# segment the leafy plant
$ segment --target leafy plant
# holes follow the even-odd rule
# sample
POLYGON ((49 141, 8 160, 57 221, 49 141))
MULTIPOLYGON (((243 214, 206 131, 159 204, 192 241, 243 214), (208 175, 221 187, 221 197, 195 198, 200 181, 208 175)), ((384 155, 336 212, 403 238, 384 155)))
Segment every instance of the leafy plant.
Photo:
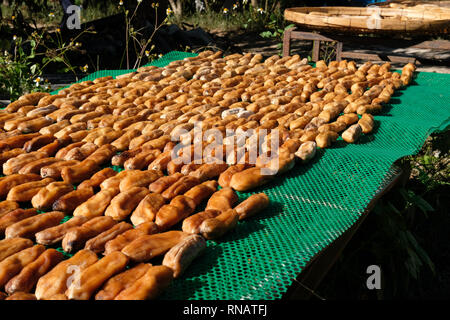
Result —
MULTIPOLYGON (((41 77, 49 66, 50 67, 64 73, 70 72, 76 74, 77 67, 72 65, 68 58, 68 53, 72 51, 79 51, 82 45, 78 39, 86 33, 94 33, 89 29, 83 30, 69 40, 65 40, 61 34, 61 30, 53 25, 55 18, 54 13, 50 12, 45 20, 38 27, 35 21, 31 18, 25 18, 18 9, 20 5, 29 3, 26 1, 13 1, 13 14, 9 19, 2 20, 0 26, 2 33, 11 35, 9 39, 3 38, 0 44, 0 48, 3 52, 0 58, 0 94, 13 100, 26 93, 36 91, 48 91, 50 87, 47 81, 41 77)), ((79 67, 83 72, 87 72, 87 66, 79 67)), ((41 9, 48 6, 43 6, 41 9)))
POLYGON ((36 55, 37 42, 34 40, 27 40, 23 42, 21 38, 16 37, 13 55, 6 51, 0 57, 0 94, 3 96, 8 96, 11 100, 15 100, 24 93, 49 90, 49 86, 44 87, 41 79, 42 71, 41 66, 33 61, 36 55), (30 49, 29 53, 25 52, 23 46, 28 45, 30 49))
POLYGON ((450 140, 449 129, 442 134, 430 136, 421 153, 415 156, 411 156, 406 159, 406 161, 410 162, 413 167, 411 173, 412 178, 416 180, 425 187, 425 192, 430 192, 441 187, 450 186, 450 158, 449 154, 450 140))
POLYGON ((264 38, 272 38, 278 40, 277 47, 278 50, 281 50, 283 45, 283 40, 284 32, 288 29, 294 27, 294 24, 290 24, 286 25, 286 22, 280 12, 270 13, 268 16, 268 22, 264 25, 267 30, 260 33, 260 36, 264 38))
MULTIPOLYGON (((58 29, 56 35, 52 36, 44 30, 39 33, 36 31, 25 39, 19 36, 13 36, 11 44, 11 52, 6 49, 0 59, 0 94, 8 96, 13 100, 26 93, 30 92, 47 90, 51 89, 48 84, 42 77, 45 69, 50 63, 63 64, 61 72, 71 72, 75 74, 76 69, 70 62, 67 57, 68 51, 79 50, 81 44, 76 41, 83 33, 89 31, 83 31, 68 43, 64 42, 58 29), (43 86, 44 82, 47 85, 43 86)), ((84 67, 80 69, 86 71, 84 67)))
MULTIPOLYGON (((147 38, 144 33, 144 27, 136 29, 134 25, 134 21, 142 0, 137 0, 137 4, 131 14, 128 8, 124 8, 122 0, 119 4, 122 8, 125 18, 125 49, 120 68, 125 57, 126 61, 126 69, 131 69, 130 44, 134 50, 136 58, 132 68, 135 69, 141 66, 145 58, 148 61, 154 60, 158 55, 152 51, 155 49, 155 45, 150 45, 157 31, 168 22, 167 17, 158 24, 158 11, 159 3, 152 3, 152 7, 155 11, 155 25, 150 35, 147 38)), ((166 13, 170 14, 169 9, 166 13)))
POLYGON ((320 44, 319 59, 320 59, 324 60, 327 64, 331 61, 335 59, 336 53, 336 42, 322 42, 321 40, 320 44))

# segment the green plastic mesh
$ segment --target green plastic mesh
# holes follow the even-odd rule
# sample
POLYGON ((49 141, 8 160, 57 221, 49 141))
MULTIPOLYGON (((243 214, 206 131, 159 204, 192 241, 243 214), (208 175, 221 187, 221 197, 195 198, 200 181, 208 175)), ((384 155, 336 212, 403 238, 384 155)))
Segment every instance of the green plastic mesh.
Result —
MULTIPOLYGON (((450 74, 417 73, 415 81, 404 90, 396 92, 390 103, 381 114, 375 117, 377 125, 373 133, 362 137, 357 144, 351 145, 339 140, 329 149, 319 150, 314 160, 306 166, 299 165, 273 182, 250 193, 238 193, 242 200, 253 193, 264 191, 270 198, 272 204, 255 218, 239 223, 236 229, 219 241, 210 241, 203 255, 193 262, 185 274, 174 282, 162 295, 162 299, 280 299, 296 277, 314 257, 353 225, 359 218, 370 201, 392 175, 391 166, 398 158, 417 153, 431 132, 444 129, 449 125, 450 105, 450 74)), ((171 52, 151 65, 164 66, 170 62, 194 55, 180 52, 171 52)), ((94 73, 82 80, 88 80, 107 75, 115 76, 132 70, 108 70, 94 73)))

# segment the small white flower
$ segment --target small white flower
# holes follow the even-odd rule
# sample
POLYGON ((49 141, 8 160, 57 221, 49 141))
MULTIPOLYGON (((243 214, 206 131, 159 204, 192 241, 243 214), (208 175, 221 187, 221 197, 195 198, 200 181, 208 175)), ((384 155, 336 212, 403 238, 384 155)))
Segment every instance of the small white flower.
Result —
POLYGON ((38 78, 34 79, 34 81, 37 87, 39 87, 40 83, 42 80, 40 77, 36 77, 38 78))
POLYGON ((166 10, 166 14, 169 15, 171 15, 173 12, 169 6, 166 10))
POLYGON ((47 15, 50 17, 55 17, 55 14, 52 12, 51 12, 47 15))
POLYGON ((87 63, 86 65, 82 67, 83 71, 86 72, 87 72, 88 68, 88 67, 87 63))
POLYGON ((242 2, 245 6, 248 2, 248 0, 243 0, 242 2))
POLYGON ((238 4, 236 3, 234 4, 233 5, 233 10, 236 10, 238 8, 238 4))
POLYGON ((145 52, 145 54, 148 58, 150 54, 150 53, 147 49, 145 52))
POLYGON ((12 38, 13 40, 14 42, 17 38, 16 34, 15 36, 14 34, 12 38))
POLYGON ((122 6, 123 5, 123 1, 121 0, 119 2, 119 6, 122 6))
POLYGON ((159 54, 158 57, 161 58, 163 57, 163 54, 159 54))
POLYGON ((257 11, 258 12, 261 14, 265 13, 264 12, 263 8, 258 8, 257 11))
POLYGON ((228 10, 229 12, 228 8, 224 8, 223 11, 224 14, 228 14, 228 10))

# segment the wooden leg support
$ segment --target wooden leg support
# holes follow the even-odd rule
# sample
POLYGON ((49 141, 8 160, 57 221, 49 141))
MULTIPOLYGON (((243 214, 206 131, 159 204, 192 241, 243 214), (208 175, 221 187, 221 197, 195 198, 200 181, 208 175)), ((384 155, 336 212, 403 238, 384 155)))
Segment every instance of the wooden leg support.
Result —
POLYGON ((339 41, 338 41, 336 45, 336 61, 341 61, 342 57, 342 55, 343 43, 339 41))
POLYGON ((283 38, 283 56, 289 56, 290 54, 291 35, 291 31, 295 29, 294 28, 290 28, 286 30, 285 30, 283 38))
MULTIPOLYGON (((415 63, 417 62, 416 58, 411 57, 387 55, 374 53, 364 53, 343 51, 343 45, 344 41, 353 41, 351 36, 336 36, 332 35, 331 37, 316 33, 311 32, 297 31, 296 28, 291 28, 285 31, 283 39, 283 56, 286 56, 290 55, 291 47, 291 42, 293 39, 300 40, 308 40, 313 41, 312 60, 317 62, 320 58, 320 41, 331 42, 337 42, 336 51, 336 60, 340 61, 344 58, 368 60, 386 61, 406 63, 410 62, 415 63)), ((443 41, 438 40, 434 41, 427 41, 410 47, 417 48, 442 49, 446 49, 450 47, 450 41, 443 41)))
POLYGON ((313 61, 317 61, 319 60, 320 46, 320 41, 316 40, 313 41, 312 59, 313 61))

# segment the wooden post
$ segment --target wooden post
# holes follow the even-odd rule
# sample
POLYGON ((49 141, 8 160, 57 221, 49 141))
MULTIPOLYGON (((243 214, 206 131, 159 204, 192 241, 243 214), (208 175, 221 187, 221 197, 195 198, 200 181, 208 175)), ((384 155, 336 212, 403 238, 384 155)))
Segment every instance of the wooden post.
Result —
POLYGON ((313 61, 317 61, 319 60, 320 46, 320 41, 318 40, 314 40, 313 42, 312 59, 313 61))
POLYGON ((342 52, 343 44, 341 41, 338 41, 336 47, 336 61, 341 61, 342 56, 342 52))
POLYGON ((295 28, 290 28, 286 30, 285 31, 283 37, 283 56, 289 56, 290 54, 291 33, 294 29, 295 28))

